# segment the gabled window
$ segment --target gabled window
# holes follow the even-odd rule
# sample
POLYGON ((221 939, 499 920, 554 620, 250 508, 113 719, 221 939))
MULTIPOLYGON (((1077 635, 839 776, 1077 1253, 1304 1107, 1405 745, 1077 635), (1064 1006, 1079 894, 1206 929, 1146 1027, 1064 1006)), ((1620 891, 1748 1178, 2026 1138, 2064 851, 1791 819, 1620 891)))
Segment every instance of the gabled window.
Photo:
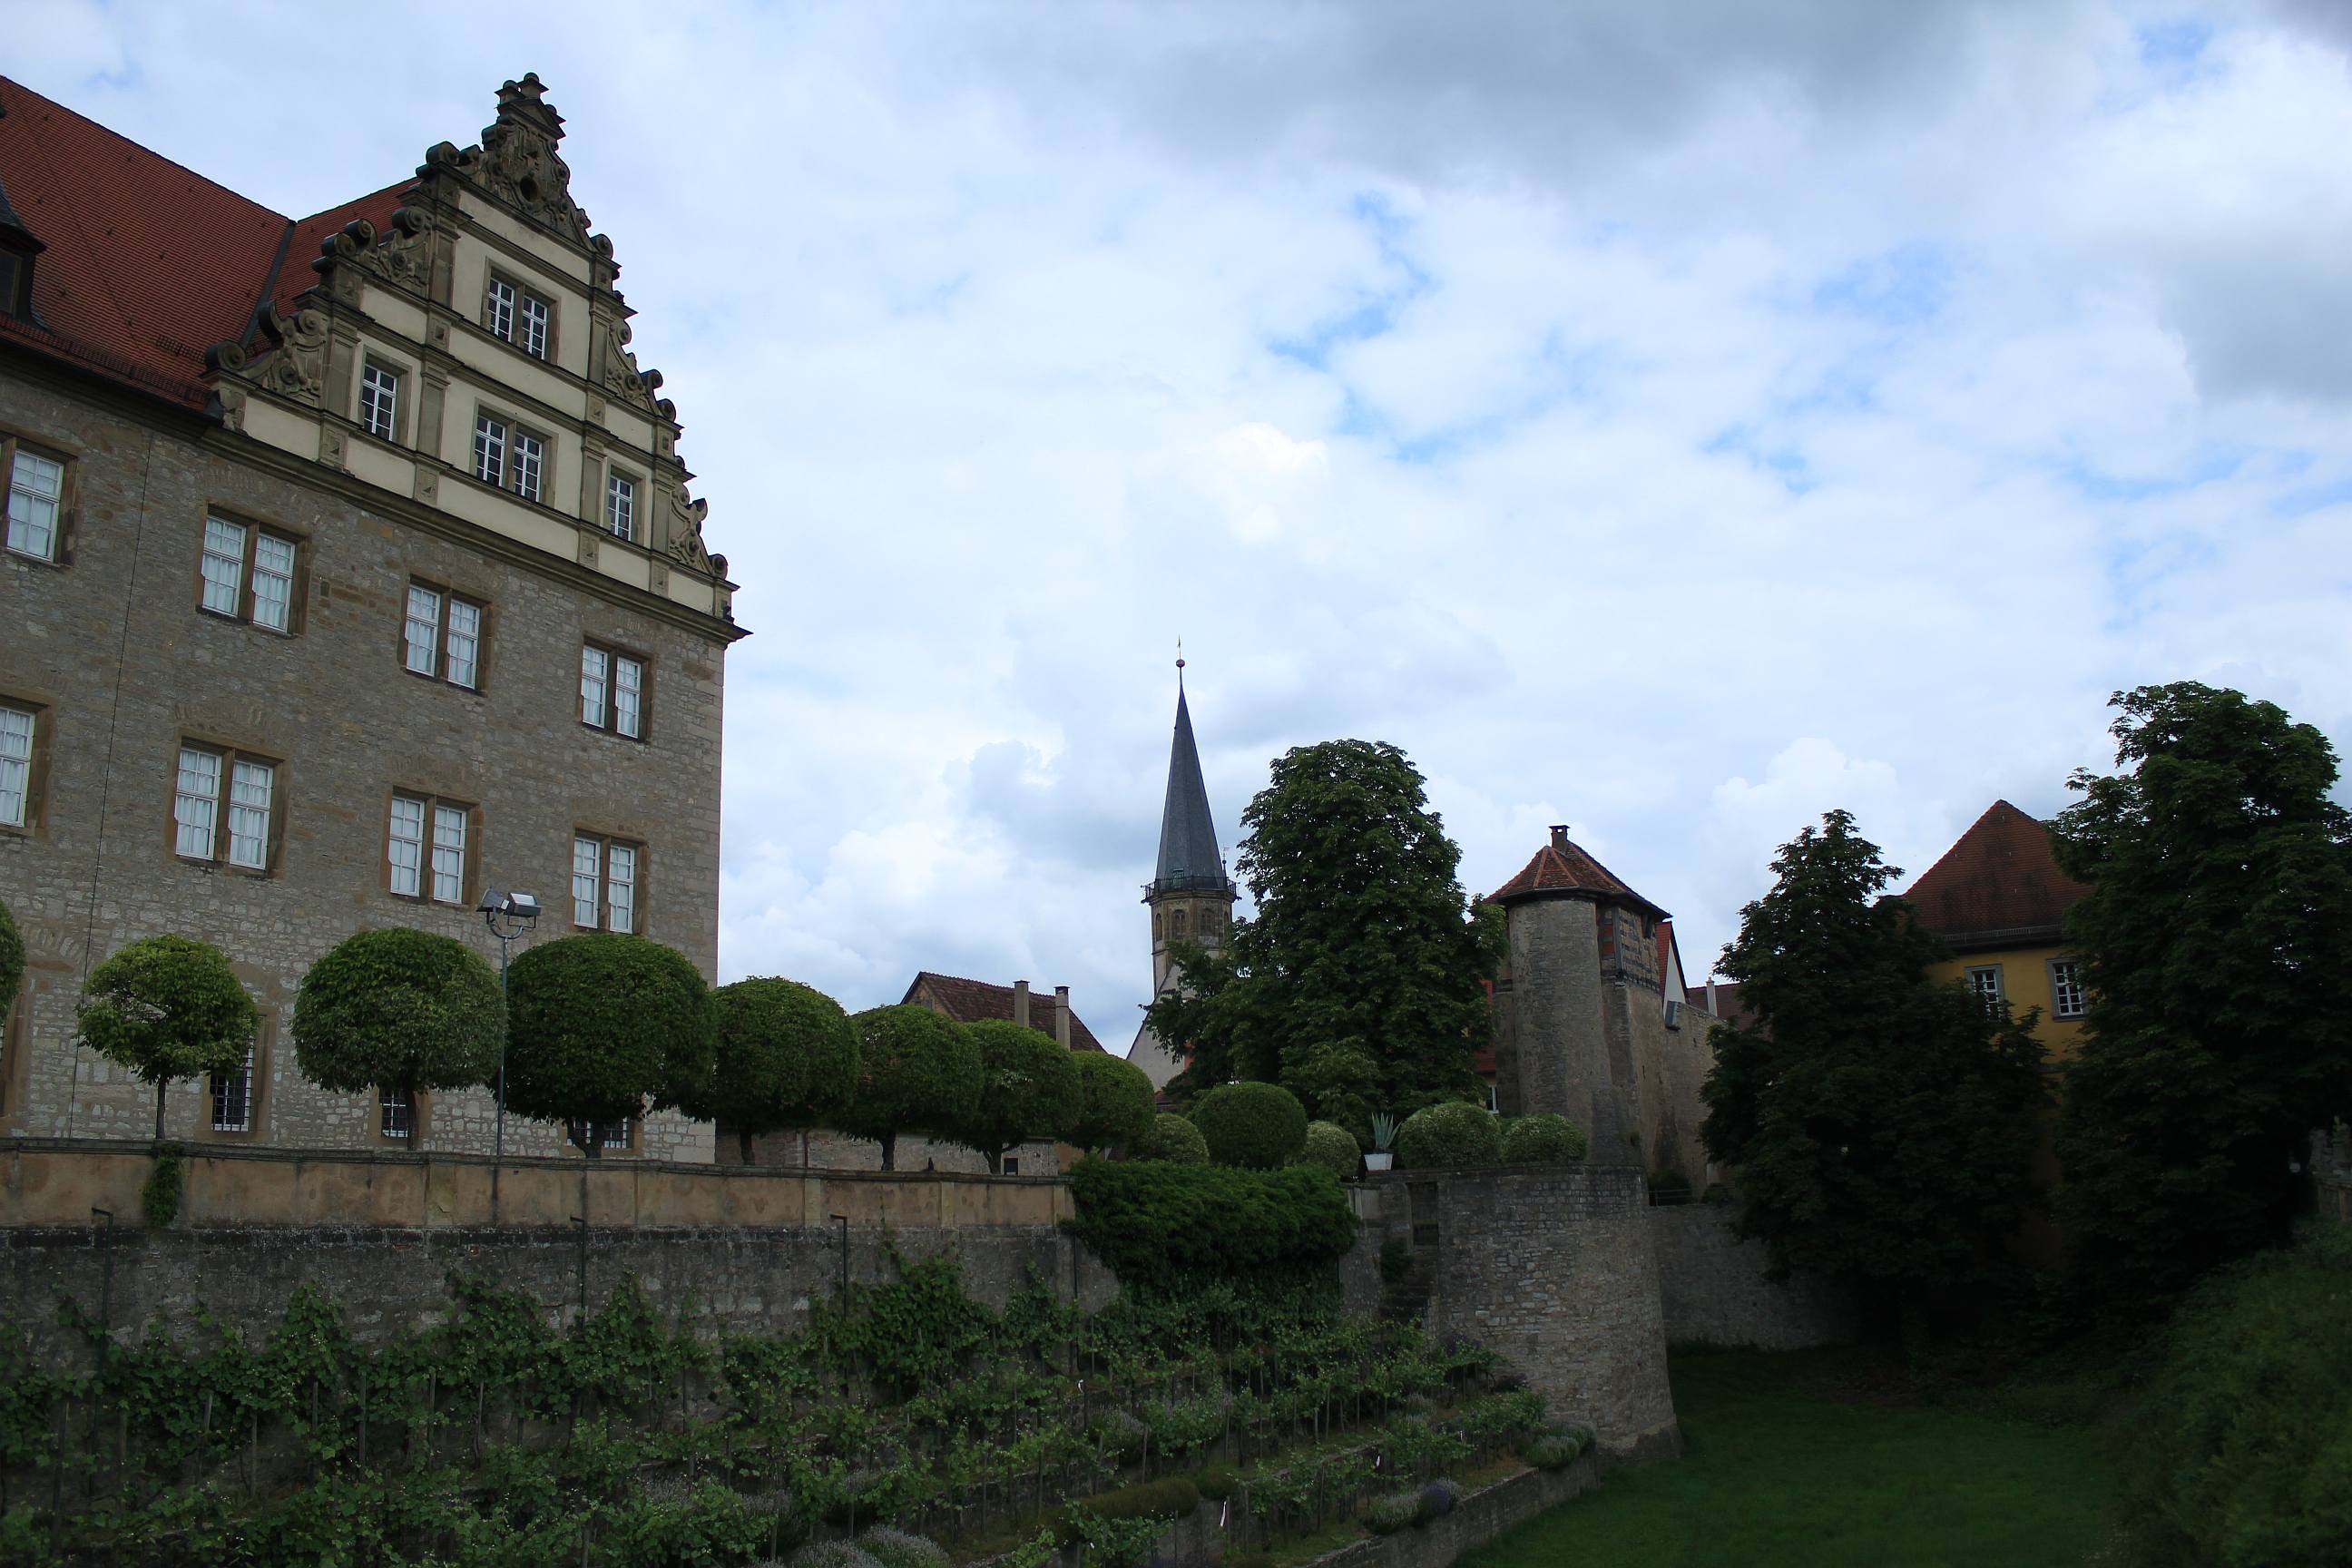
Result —
POLYGON ((412 583, 407 592, 404 621, 403 662, 408 671, 470 689, 478 689, 480 679, 480 648, 485 608, 479 604, 426 584, 412 583))
POLYGON ((646 737, 648 697, 646 662, 642 658, 592 643, 583 645, 580 681, 580 715, 583 724, 627 738, 642 740, 646 737))
POLYGON ((391 797, 387 835, 387 888, 396 896, 464 907, 469 902, 468 847, 473 814, 471 806, 425 795, 397 793, 391 797))
POLYGON ((186 859, 262 871, 270 869, 277 810, 276 763, 231 751, 184 743, 178 752, 173 804, 174 853, 186 859))
POLYGON ((633 479, 617 471, 608 474, 605 500, 605 522, 609 531, 624 542, 635 541, 636 488, 633 479))
POLYGON ((631 932, 638 931, 643 846, 591 834, 574 835, 572 893, 574 926, 581 929, 631 932))
POLYGON ((364 363, 360 380, 359 406, 361 426, 370 435, 387 441, 397 440, 401 378, 398 373, 371 359, 364 363))
POLYGON ((33 450, 10 438, 0 437, 0 467, 5 468, 7 481, 5 547, 9 552, 52 563, 59 559, 68 472, 65 459, 33 450))
POLYGON ((294 631, 299 544, 291 538, 255 525, 216 515, 205 519, 199 563, 199 605, 205 612, 289 635, 294 631))
POLYGON ((484 325, 492 334, 511 342, 534 357, 545 359, 549 353, 552 312, 549 302, 504 279, 493 276, 486 287, 484 325))

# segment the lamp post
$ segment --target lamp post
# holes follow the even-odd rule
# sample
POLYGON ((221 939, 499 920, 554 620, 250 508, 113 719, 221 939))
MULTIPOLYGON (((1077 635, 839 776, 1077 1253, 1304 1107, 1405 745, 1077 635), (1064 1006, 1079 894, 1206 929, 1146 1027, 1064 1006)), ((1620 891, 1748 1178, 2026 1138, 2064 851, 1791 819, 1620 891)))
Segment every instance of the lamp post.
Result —
MULTIPOLYGON (((500 944, 500 981, 503 1004, 509 999, 508 968, 511 942, 533 930, 541 908, 534 895, 520 892, 507 892, 492 886, 487 889, 477 910, 483 915, 489 932, 500 944)), ((503 1127, 506 1101, 505 1078, 507 1035, 501 1031, 497 1083, 494 1157, 503 1163, 503 1127)), ((494 1166, 493 1182, 495 1189, 497 1171, 494 1166)))

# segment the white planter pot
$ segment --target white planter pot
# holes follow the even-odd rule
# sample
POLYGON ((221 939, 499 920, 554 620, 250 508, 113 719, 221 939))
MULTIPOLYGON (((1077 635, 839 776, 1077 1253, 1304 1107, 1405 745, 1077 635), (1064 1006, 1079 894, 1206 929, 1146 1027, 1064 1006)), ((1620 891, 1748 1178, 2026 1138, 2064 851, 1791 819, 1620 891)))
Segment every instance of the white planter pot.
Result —
POLYGON ((1364 1156, 1367 1171, 1375 1173, 1387 1172, 1391 1168, 1393 1156, 1391 1152, 1373 1152, 1364 1156))

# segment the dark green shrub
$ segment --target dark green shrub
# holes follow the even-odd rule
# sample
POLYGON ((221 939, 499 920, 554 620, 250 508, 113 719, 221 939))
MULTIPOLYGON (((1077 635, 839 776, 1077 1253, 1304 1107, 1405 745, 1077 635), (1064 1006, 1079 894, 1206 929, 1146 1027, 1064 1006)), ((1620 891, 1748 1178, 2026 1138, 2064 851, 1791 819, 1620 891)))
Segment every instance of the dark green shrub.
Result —
POLYGON ((856 1088, 858 1063, 856 1037, 839 1004, 809 985, 779 977, 750 977, 718 988, 712 994, 716 1032, 714 1071, 679 1100, 680 1108, 698 1120, 722 1123, 738 1135, 742 1161, 751 1163, 753 1138, 763 1133, 823 1125, 847 1104, 856 1088))
POLYGON ((1205 1467, 1192 1478, 1202 1499, 1212 1501, 1226 1501, 1241 1489, 1240 1471, 1233 1464, 1218 1463, 1205 1467))
POLYGON ((649 1096, 656 1107, 677 1103, 709 1078, 716 1053, 716 1021, 708 989, 694 965, 678 952, 638 936, 591 931, 538 944, 514 958, 509 970, 507 1106, 518 1115, 562 1123, 574 1144, 592 1160, 601 1153, 600 1128, 642 1114, 649 1096))
POLYGON ((177 1144, 157 1144, 142 1194, 142 1218, 147 1228, 160 1229, 169 1226, 177 1215, 182 1204, 184 1173, 182 1150, 177 1144))
POLYGON ((173 1079, 236 1071, 251 1050, 257 1032, 257 1010, 222 952, 207 942, 168 933, 133 941, 97 965, 89 975, 77 1016, 81 1041, 156 1087, 156 1138, 163 1137, 164 1086, 173 1079))
POLYGON ((1385 1494, 1374 1499, 1365 1511, 1364 1521, 1374 1533, 1381 1535, 1397 1534, 1420 1523, 1421 1496, 1416 1490, 1385 1494))
POLYGON ((1496 1118, 1481 1106, 1457 1101, 1428 1107, 1410 1116, 1399 1130, 1396 1141, 1397 1165, 1404 1169, 1428 1169, 1458 1166, 1491 1166, 1501 1163, 1501 1139, 1496 1118))
POLYGON ((834 1119, 840 1131, 880 1143, 883 1170, 895 1170, 896 1142, 901 1132, 950 1129, 981 1098, 982 1072, 980 1050, 963 1026, 921 1005, 905 1004, 870 1008, 851 1017, 858 1041, 859 1081, 848 1107, 834 1119))
POLYGON ((1419 1493, 1418 1523, 1425 1525, 1448 1516, 1460 1500, 1463 1489, 1451 1479, 1441 1478, 1425 1485, 1419 1493))
POLYGON ((1353 1135, 1336 1124, 1325 1121, 1312 1121, 1307 1124, 1305 1145, 1299 1157, 1299 1163, 1327 1167, 1341 1181, 1351 1181, 1359 1174, 1361 1165, 1361 1150, 1353 1135))
POLYGON ((1078 1215, 1066 1227, 1127 1285, 1174 1285, 1199 1276, 1263 1275, 1270 1271, 1317 1269, 1335 1262, 1353 1245, 1357 1224, 1345 1193, 1325 1170, 1301 1166, 1266 1173, 1152 1162, 1109 1163, 1086 1159, 1076 1166, 1071 1180, 1078 1215))
POLYGON ((1508 1164, 1546 1164, 1573 1163, 1584 1160, 1588 1147, 1587 1133, 1565 1117, 1551 1112, 1538 1112, 1505 1121, 1502 1131, 1502 1160, 1508 1164))
POLYGON ((25 955, 21 936, 5 902, 0 902, 0 1016, 16 997, 25 968, 25 955))
POLYGON ((1080 1073, 1080 1100, 1077 1117, 1062 1133, 1067 1142, 1090 1153, 1136 1142, 1152 1130, 1157 1112, 1156 1093, 1144 1071, 1123 1058, 1098 1052, 1079 1052, 1073 1058, 1080 1073))
POLYGON ((1150 1130, 1129 1150, 1131 1159, 1156 1160, 1182 1164, 1202 1165, 1209 1163, 1208 1146, 1194 1123, 1181 1116, 1164 1113, 1157 1116, 1150 1130))
POLYGON ((1255 1169, 1272 1169, 1289 1163, 1306 1145, 1307 1117, 1299 1099, 1276 1084, 1258 1082, 1224 1084, 1210 1090, 1192 1109, 1192 1119, 1205 1141, 1212 1161, 1218 1164, 1255 1169))
POLYGON ((1521 1446, 1519 1451, 1521 1458, 1532 1468, 1548 1470, 1560 1469, 1574 1462, 1582 1454, 1581 1447, 1575 1438, 1564 1435, 1546 1433, 1529 1439, 1521 1446))
POLYGON ((844 1540, 830 1540, 807 1545, 796 1552, 790 1560, 790 1568, 882 1568, 877 1560, 857 1544, 844 1540))
POLYGON ((311 965, 301 983, 289 1028, 303 1074, 324 1088, 340 1091, 456 1089, 493 1083, 507 1030, 506 1005, 497 978, 478 953, 453 938, 405 927, 358 932, 338 943, 311 965))
POLYGON ((2139 1538, 2137 1561, 2161 1568, 2195 1563, 2260 1564, 2263 1568, 2319 1568, 2352 1563, 2352 1228, 2323 1223, 2306 1226, 2292 1248, 2262 1254, 2208 1278, 2189 1293, 2161 1340, 2163 1358, 2122 1446, 2124 1512, 2139 1538))
POLYGON ((1058 1138, 1075 1121, 1081 1104, 1082 1079, 1076 1055, 1045 1032, 1007 1020, 982 1020, 965 1026, 980 1054, 982 1073, 980 1097, 955 1126, 955 1140, 984 1154, 992 1172, 1001 1172, 1003 1155, 1029 1138, 1058 1138))
POLYGON ((1083 1510, 1104 1521, 1165 1519, 1187 1515, 1201 1502, 1201 1493, 1192 1479, 1177 1476, 1075 1499, 1051 1515, 1049 1521, 1059 1543, 1066 1547, 1080 1540, 1079 1524, 1072 1516, 1075 1510, 1083 1510))
POLYGON ((1379 1272, 1383 1284, 1391 1286, 1401 1284, 1410 1276, 1414 1265, 1414 1255, 1410 1243, 1402 1237, 1392 1237, 1383 1242, 1378 1258, 1379 1272))
POLYGON ((885 1525, 866 1531, 858 1538, 857 1544, 882 1568, 949 1568, 950 1559, 946 1552, 928 1538, 885 1525))

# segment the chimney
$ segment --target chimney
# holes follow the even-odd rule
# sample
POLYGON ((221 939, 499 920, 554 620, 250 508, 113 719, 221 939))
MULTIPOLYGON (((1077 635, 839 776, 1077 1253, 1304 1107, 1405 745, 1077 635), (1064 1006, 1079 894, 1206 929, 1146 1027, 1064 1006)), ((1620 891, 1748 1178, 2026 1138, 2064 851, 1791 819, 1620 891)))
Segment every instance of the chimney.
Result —
POLYGON ((1068 985, 1057 985, 1055 989, 1055 1032, 1057 1042, 1066 1051, 1072 1047, 1072 1031, 1068 985))
POLYGON ((1023 978, 1013 984, 1013 1021, 1017 1025, 1025 1027, 1031 1026, 1031 993, 1029 982, 1023 978))
POLYGON ((1550 846, 1553 849, 1565 852, 1569 847, 1568 825, 1552 825, 1549 828, 1549 838, 1550 846))

